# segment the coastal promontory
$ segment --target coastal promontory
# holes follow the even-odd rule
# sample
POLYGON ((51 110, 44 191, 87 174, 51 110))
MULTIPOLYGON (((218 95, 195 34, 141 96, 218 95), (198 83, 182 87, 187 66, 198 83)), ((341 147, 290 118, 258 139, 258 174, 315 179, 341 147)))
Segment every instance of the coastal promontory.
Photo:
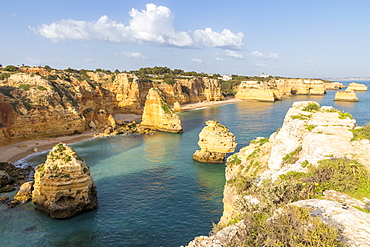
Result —
POLYGON ((351 115, 326 106, 320 107, 318 103, 311 101, 294 103, 287 113, 282 127, 268 138, 258 138, 250 142, 250 144, 228 158, 226 165, 226 183, 224 189, 224 209, 222 217, 210 236, 199 236, 189 243, 188 247, 214 246, 367 246, 370 241, 370 170, 370 145, 369 126, 358 127, 351 115))
POLYGON ((65 144, 59 143, 48 153, 46 161, 42 164, 36 167, 34 178, 34 187, 32 193, 32 200, 38 209, 53 218, 63 219, 72 217, 80 213, 97 208, 97 191, 89 168, 81 157, 77 155, 75 151, 65 144))

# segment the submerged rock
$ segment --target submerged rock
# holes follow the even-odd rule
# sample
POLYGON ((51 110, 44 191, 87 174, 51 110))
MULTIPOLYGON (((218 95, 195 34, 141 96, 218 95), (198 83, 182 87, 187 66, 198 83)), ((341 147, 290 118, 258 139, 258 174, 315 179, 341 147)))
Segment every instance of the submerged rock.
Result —
POLYGON ((226 154, 234 151, 237 144, 235 141, 235 136, 230 132, 228 128, 223 125, 215 120, 210 120, 206 122, 206 126, 202 130, 199 135, 199 140, 198 144, 201 149, 196 151, 193 155, 193 159, 200 162, 209 163, 224 163, 226 154))
POLYGON ((39 210, 47 214, 52 218, 69 218, 85 211, 94 210, 97 206, 97 191, 89 168, 83 159, 76 154, 74 150, 65 144, 59 143, 47 154, 47 160, 36 168, 35 177, 34 189, 32 193, 32 200, 39 210))
POLYGON ((176 115, 166 102, 160 90, 155 88, 151 88, 148 93, 146 100, 143 114, 142 119, 141 126, 150 128, 154 130, 165 131, 163 132, 179 133, 183 132, 181 121, 178 115, 176 115))

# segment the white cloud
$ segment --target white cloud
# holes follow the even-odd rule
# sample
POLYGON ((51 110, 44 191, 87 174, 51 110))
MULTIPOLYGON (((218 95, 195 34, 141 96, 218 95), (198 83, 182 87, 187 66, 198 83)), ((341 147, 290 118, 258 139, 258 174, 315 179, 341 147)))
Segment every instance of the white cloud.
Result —
POLYGON ((94 60, 90 58, 84 58, 84 61, 87 62, 92 62, 94 60))
POLYGON ((147 57, 142 54, 138 52, 123 52, 119 54, 115 54, 118 55, 123 55, 129 58, 145 59, 148 59, 148 57, 147 57))
POLYGON ((32 66, 38 66, 42 63, 40 61, 29 57, 25 58, 27 59, 27 63, 31 65, 32 66))
POLYGON ((215 60, 219 61, 223 61, 224 59, 220 57, 216 57, 215 60))
POLYGON ((261 52, 258 51, 254 51, 250 53, 251 56, 257 58, 262 58, 277 59, 279 58, 279 55, 276 53, 271 53, 265 54, 261 52))
POLYGON ((192 58, 192 61, 198 63, 202 63, 202 59, 194 58, 192 58))
POLYGON ((239 59, 243 59, 244 57, 242 53, 235 51, 230 50, 226 50, 225 53, 225 55, 231 57, 239 59))
POLYGON ((187 31, 181 31, 174 29, 173 22, 174 17, 169 8, 162 6, 157 6, 154 4, 146 4, 146 10, 139 11, 133 8, 129 13, 131 18, 128 25, 115 21, 106 16, 102 16, 96 21, 84 21, 71 19, 58 21, 50 24, 44 24, 38 27, 30 27, 34 32, 55 42, 63 40, 97 40, 120 43, 147 43, 159 45, 166 45, 178 47, 203 48, 211 47, 240 49, 243 45, 242 41, 244 34, 240 32, 236 34, 225 28, 221 33, 215 32, 210 27, 203 30, 187 31))

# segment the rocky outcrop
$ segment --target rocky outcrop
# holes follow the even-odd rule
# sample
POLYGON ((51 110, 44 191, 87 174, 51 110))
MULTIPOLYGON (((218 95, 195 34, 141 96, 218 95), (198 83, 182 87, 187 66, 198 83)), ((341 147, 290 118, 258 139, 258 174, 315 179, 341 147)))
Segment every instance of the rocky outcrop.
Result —
POLYGON ((77 155, 73 149, 64 144, 60 143, 54 147, 48 154, 45 163, 36 167, 34 187, 32 194, 32 202, 36 205, 37 209, 47 214, 52 218, 69 218, 85 211, 94 210, 97 206, 97 192, 89 168, 83 159, 77 155))
POLYGON ((147 96, 143 113, 142 118, 141 126, 150 128, 154 130, 158 130, 168 132, 176 133, 180 133, 183 131, 180 118, 173 111, 168 105, 165 100, 160 90, 155 88, 151 88, 147 96))
POLYGON ((326 90, 335 90, 343 88, 343 84, 338 82, 334 82, 317 79, 302 79, 280 78, 272 78, 267 80, 251 81, 242 81, 238 87, 235 97, 240 99, 247 100, 260 101, 273 102, 278 100, 282 100, 282 96, 287 95, 324 95, 326 92, 326 90))
POLYGON ((215 235, 197 238, 188 246, 247 246, 252 243, 258 246, 263 245, 274 246, 293 238, 283 236, 293 236, 298 242, 290 243, 290 246, 296 246, 307 241, 317 241, 315 245, 322 246, 340 246, 344 244, 351 246, 364 246, 369 242, 370 230, 370 218, 367 213, 370 207, 370 186, 366 183, 370 178, 370 144, 369 135, 358 137, 362 129, 357 127, 350 114, 341 112, 331 107, 321 107, 315 102, 295 102, 287 113, 282 127, 268 138, 258 138, 227 159, 225 175, 227 181, 224 188, 224 210, 222 218, 215 229, 215 235), (312 229, 305 235, 308 225, 312 229), (325 200, 319 200, 315 198, 325 198, 325 200), (310 239, 314 234, 316 239, 310 239))
POLYGON ((22 184, 16 195, 14 196, 14 200, 23 203, 28 201, 32 199, 32 193, 33 189, 34 181, 30 181, 22 184))
POLYGON ((159 88, 167 102, 171 104, 175 102, 184 103, 222 100, 221 86, 218 80, 206 78, 172 79, 171 83, 166 83, 163 79, 155 81, 139 78, 133 74, 123 73, 96 72, 68 69, 63 71, 57 70, 48 71, 44 68, 21 67, 21 72, 0 72, 2 76, 0 80, 0 146, 8 145, 17 142, 34 139, 40 139, 83 132, 87 130, 103 130, 113 126, 112 115, 119 113, 126 113, 142 114, 149 88, 159 88))
POLYGON ((193 155, 193 159, 200 162, 209 163, 225 163, 225 158, 227 153, 234 152, 237 144, 235 141, 235 136, 230 132, 228 128, 223 125, 215 120, 210 120, 206 122, 206 126, 202 130, 199 135, 199 139, 198 144, 201 149, 196 151, 193 155))
POLYGON ((355 92, 352 90, 348 88, 346 90, 342 91, 340 91, 336 92, 335 96, 334 101, 348 101, 357 102, 358 100, 358 99, 355 92))
POLYGON ((367 91, 368 87, 366 85, 359 83, 353 82, 349 84, 347 88, 348 89, 355 91, 367 91))
POLYGON ((25 169, 19 168, 20 167, 15 167, 13 164, 5 162, 0 162, 0 193, 13 191, 27 180, 27 179, 33 171, 33 167, 29 166, 25 169))
POLYGON ((174 108, 173 108, 175 112, 183 112, 184 111, 181 107, 181 105, 177 100, 174 104, 174 108))
POLYGON ((238 89, 235 98, 250 101, 274 102, 278 100, 282 100, 282 96, 278 90, 269 88, 268 86, 258 81, 243 81, 238 87, 238 89))

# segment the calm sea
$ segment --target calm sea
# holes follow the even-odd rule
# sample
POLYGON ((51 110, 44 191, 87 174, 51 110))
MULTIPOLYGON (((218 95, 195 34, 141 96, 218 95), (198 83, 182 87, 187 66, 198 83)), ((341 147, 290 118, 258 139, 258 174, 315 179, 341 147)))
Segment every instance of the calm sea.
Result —
MULTIPOLYGON (((360 126, 370 122, 370 101, 369 92, 357 92, 360 102, 333 102, 335 91, 329 91, 325 96, 297 96, 287 97, 282 101, 274 103, 246 102, 212 107, 180 114, 185 132, 181 134, 158 133, 152 136, 119 136, 107 138, 100 138, 82 142, 72 145, 79 155, 83 157, 90 167, 97 187, 99 200, 98 209, 66 220, 54 220, 37 211, 31 202, 9 209, 0 205, 0 246, 58 246, 62 247, 75 246, 163 246, 168 247, 185 245, 196 236, 209 234, 213 223, 217 223, 222 213, 222 195, 224 182, 224 164, 203 164, 192 160, 192 155, 198 147, 198 135, 208 119, 215 119, 228 127, 237 137, 238 149, 248 144, 250 140, 260 136, 267 137, 281 126, 286 112, 294 101, 313 100, 323 105, 330 105, 340 110, 351 113, 360 126)), ((45 161, 46 153, 26 158, 23 162, 35 166, 45 161)), ((370 87, 370 81, 358 81, 366 84, 370 87)))

